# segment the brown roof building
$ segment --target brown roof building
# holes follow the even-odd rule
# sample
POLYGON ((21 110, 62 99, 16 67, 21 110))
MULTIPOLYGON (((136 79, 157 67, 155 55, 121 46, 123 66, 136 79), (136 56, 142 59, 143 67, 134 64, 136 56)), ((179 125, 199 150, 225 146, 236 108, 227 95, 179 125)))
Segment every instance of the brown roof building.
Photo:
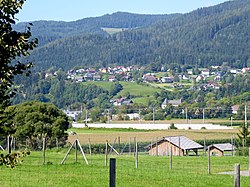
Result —
POLYGON ((227 143, 223 143, 225 144, 213 144, 208 147, 209 149, 209 153, 212 157, 212 155, 215 156, 233 155, 235 150, 235 146, 231 145, 233 144, 227 143))
POLYGON ((191 151, 197 155, 198 155, 198 149, 203 149, 203 146, 184 136, 166 136, 168 137, 164 137, 160 140, 147 146, 146 148, 149 150, 149 155, 154 155, 167 156, 171 154, 171 149, 172 151, 172 155, 177 156, 179 156, 190 155, 190 151, 191 151))

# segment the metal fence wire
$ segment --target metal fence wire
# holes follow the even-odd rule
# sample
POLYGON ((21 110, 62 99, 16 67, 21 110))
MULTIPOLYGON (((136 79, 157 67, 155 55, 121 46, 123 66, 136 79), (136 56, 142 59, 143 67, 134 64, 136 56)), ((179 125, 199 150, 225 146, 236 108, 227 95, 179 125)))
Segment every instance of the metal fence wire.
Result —
MULTIPOLYGON (((125 142, 120 142, 119 138, 111 142, 106 141, 104 144, 94 144, 88 143, 78 145, 73 142, 66 144, 57 144, 55 139, 55 145, 54 147, 43 150, 43 140, 37 140, 36 146, 32 146, 24 139, 14 139, 10 141, 12 152, 26 150, 30 150, 31 154, 23 159, 23 163, 12 169, 5 166, 0 166, 0 186, 6 187, 13 186, 70 186, 110 186, 109 174, 110 158, 116 158, 116 186, 157 186, 229 186, 233 186, 234 182, 234 167, 236 163, 240 164, 241 172, 244 172, 241 178, 241 186, 248 186, 250 181, 249 162, 249 155, 239 156, 236 150, 233 155, 229 151, 225 156, 209 155, 208 150, 203 148, 198 150, 198 154, 180 155, 167 154, 163 155, 158 154, 149 154, 149 149, 151 149, 151 145, 155 145, 156 141, 148 142, 138 142, 134 137, 125 142), (85 160, 84 155, 88 161, 85 160)), ((8 143, 7 138, 1 137, 1 145, 3 149, 0 154, 7 154, 8 143)))

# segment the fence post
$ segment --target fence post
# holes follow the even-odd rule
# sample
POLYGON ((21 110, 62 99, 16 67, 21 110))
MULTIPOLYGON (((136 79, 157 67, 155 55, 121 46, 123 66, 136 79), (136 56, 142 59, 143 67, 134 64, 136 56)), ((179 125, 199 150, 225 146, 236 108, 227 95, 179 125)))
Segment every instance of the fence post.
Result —
POLYGON ((110 158, 110 187, 115 187, 116 185, 116 159, 114 158, 110 158))
POLYGON ((234 187, 240 187, 240 164, 235 164, 235 168, 233 169, 235 169, 234 182, 234 187))
POLYGON ((105 153, 105 166, 107 166, 108 152, 108 140, 106 140, 106 144, 105 153))
POLYGON ((248 156, 249 160, 248 163, 249 161, 248 165, 249 164, 248 168, 249 172, 248 170, 249 174, 250 177, 250 146, 249 149, 249 153, 248 151, 249 155, 248 156))
POLYGON ((76 140, 75 147, 75 160, 76 164, 78 159, 77 158, 77 142, 76 140))
POLYGON ((170 146, 170 170, 172 170, 172 165, 173 157, 172 150, 172 146, 170 146))
POLYGON ((134 156, 136 156, 136 149, 135 151, 136 147, 136 137, 134 137, 134 156))
POLYGON ((9 134, 7 137, 7 146, 8 154, 11 154, 11 138, 9 134))
POLYGON ((118 137, 118 149, 117 150, 120 154, 121 148, 120 150, 121 139, 119 135, 118 137))
POLYGON ((138 144, 136 140, 136 147, 135 145, 136 151, 135 149, 136 153, 136 158, 135 156, 136 160, 135 158, 136 162, 135 165, 137 170, 138 166, 138 144))
POLYGON ((156 156, 158 156, 158 136, 156 139, 156 156))
POLYGON ((210 170, 211 165, 210 161, 211 163, 210 158, 210 147, 208 147, 208 174, 212 173, 211 172, 211 168, 210 170))
POLYGON ((45 149, 46 151, 46 140, 47 139, 43 138, 43 149, 42 147, 43 155, 43 166, 45 164, 46 160, 45 149))
POLYGON ((88 139, 89 143, 89 153, 91 157, 92 154, 91 147, 91 143, 90 138, 88 139))
POLYGON ((206 156, 206 135, 204 138, 204 147, 203 152, 204 150, 204 156, 206 156))

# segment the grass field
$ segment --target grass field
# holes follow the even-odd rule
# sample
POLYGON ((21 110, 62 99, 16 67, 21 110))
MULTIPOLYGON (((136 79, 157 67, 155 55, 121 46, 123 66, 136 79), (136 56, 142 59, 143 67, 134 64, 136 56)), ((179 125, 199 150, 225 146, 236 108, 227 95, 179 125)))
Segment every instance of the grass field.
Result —
MULTIPOLYGON (((159 92, 160 90, 159 88, 157 89, 153 87, 144 85, 140 85, 136 83, 132 82, 124 82, 120 81, 119 83, 123 86, 123 90, 117 94, 123 96, 123 95, 128 92, 132 95, 138 97, 148 97, 152 95, 156 92, 159 92)), ((111 85, 115 83, 103 81, 96 81, 94 82, 84 82, 83 84, 87 85, 88 84, 93 84, 102 87, 103 89, 110 90, 111 85)))
MULTIPOLYGON (((168 186, 175 187, 180 186, 195 187, 199 186, 200 187, 219 187, 217 186, 224 187, 233 186, 234 182, 233 176, 217 174, 220 172, 227 171, 233 171, 235 163, 240 163, 243 170, 247 169, 248 162, 248 157, 211 157, 211 174, 207 175, 207 157, 199 156, 201 157, 173 157, 173 169, 170 171, 169 157, 165 156, 159 156, 159 157, 144 155, 139 155, 139 161, 137 170, 135 167, 135 157, 131 155, 115 156, 111 156, 112 157, 116 158, 116 184, 120 187, 157 187, 168 186)), ((57 152, 47 151, 46 161, 50 164, 42 165, 42 152, 32 152, 31 155, 24 160, 23 164, 13 169, 7 168, 4 166, 0 166, 0 181, 1 187, 17 186, 20 187, 45 186, 62 187, 81 186, 98 187, 109 186, 109 166, 105 166, 105 155, 86 155, 90 165, 86 165, 79 153, 78 156, 78 162, 75 164, 75 158, 74 151, 70 154, 65 163, 66 164, 60 165, 60 164, 67 150, 65 149, 57 152)), ((249 187, 250 177, 241 177, 241 187, 249 187)))
POLYGON ((103 28, 101 29, 111 35, 116 33, 121 32, 127 29, 124 28, 103 28))

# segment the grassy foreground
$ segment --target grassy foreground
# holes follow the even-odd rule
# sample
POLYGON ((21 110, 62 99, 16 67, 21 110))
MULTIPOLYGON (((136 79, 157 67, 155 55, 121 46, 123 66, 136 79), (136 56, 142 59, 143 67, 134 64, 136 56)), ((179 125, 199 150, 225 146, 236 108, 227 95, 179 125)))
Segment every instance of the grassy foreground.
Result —
MULTIPOLYGON (((224 187, 233 186, 234 179, 233 176, 218 174, 219 172, 228 171, 233 171, 235 163, 241 163, 241 170, 246 170, 248 163, 248 157, 211 157, 211 174, 207 175, 207 157, 200 156, 198 157, 173 157, 173 171, 170 170, 169 157, 165 156, 158 157, 145 155, 139 155, 139 166, 137 170, 135 167, 135 158, 133 155, 111 156, 116 158, 116 163, 117 167, 116 172, 116 176, 117 186, 150 187, 174 186, 172 187, 186 186, 190 187, 195 186, 216 186, 224 187)), ((42 152, 33 152, 29 157, 25 158, 24 163, 13 169, 7 168, 4 166, 0 166, 0 181, 1 187, 17 186, 21 187, 26 186, 48 186, 59 187, 83 186, 98 187, 109 186, 109 166, 105 166, 105 155, 87 155, 89 165, 86 165, 79 152, 78 157, 78 162, 75 164, 75 155, 73 150, 63 165, 60 164, 67 150, 62 150, 59 152, 46 151, 46 162, 49 164, 42 165, 42 152)), ((241 186, 249 186, 250 181, 250 177, 241 177, 241 186)))

